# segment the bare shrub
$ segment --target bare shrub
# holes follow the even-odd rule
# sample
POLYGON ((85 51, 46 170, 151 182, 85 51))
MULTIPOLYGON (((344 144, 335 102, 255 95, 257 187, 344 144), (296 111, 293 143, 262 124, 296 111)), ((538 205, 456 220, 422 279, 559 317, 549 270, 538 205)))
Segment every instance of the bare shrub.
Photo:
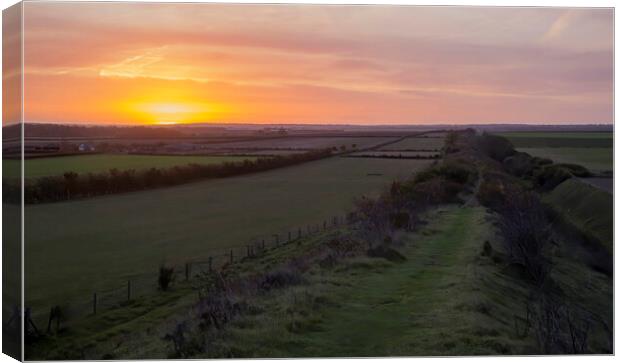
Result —
POLYGON ((587 313, 576 309, 572 309, 558 299, 547 294, 543 294, 528 307, 528 319, 530 319, 531 327, 541 351, 546 354, 583 354, 588 352, 588 342, 590 329, 592 321, 587 313))
POLYGON ((176 324, 173 330, 169 333, 165 335, 163 339, 172 343, 173 347, 173 352, 170 356, 170 358, 188 358, 203 350, 200 344, 197 344, 195 340, 191 338, 187 322, 182 322, 176 324))
POLYGON ((234 283, 224 278, 220 272, 215 272, 204 276, 199 292, 200 299, 197 308, 198 314, 200 318, 200 328, 204 330, 211 328, 218 330, 223 329, 224 325, 231 321, 233 317, 241 312, 244 306, 243 301, 238 292, 233 285, 240 285, 240 282, 234 283))
POLYGON ((384 198, 380 198, 376 200, 364 197, 355 201, 355 207, 357 218, 362 236, 372 241, 376 241, 381 240, 387 236, 392 236, 393 232, 394 232, 391 221, 390 216, 392 210, 389 202, 384 198))
POLYGON ((299 285, 305 281, 302 275, 299 270, 294 268, 289 267, 287 268, 281 268, 267 273, 260 277, 258 281, 258 284, 261 290, 266 291, 274 289, 288 287, 286 286, 299 285))
POLYGON ((321 246, 321 250, 317 253, 319 266, 325 268, 334 267, 341 259, 352 257, 362 252, 362 243, 356 240, 349 238, 339 238, 330 240, 329 242, 321 246))
POLYGON ((158 281, 158 285, 160 289, 160 290, 164 291, 168 290, 168 289, 173 282, 175 277, 174 274, 174 267, 168 267, 164 265, 161 265, 159 269, 158 281))
POLYGON ((544 255, 544 251, 551 239, 551 229, 538 196, 530 191, 518 194, 512 194, 507 196, 504 207, 500 210, 499 227, 507 253, 511 262, 521 266, 538 286, 542 286, 546 279, 551 267, 550 261, 544 255))
POLYGON ((485 133, 478 137, 478 145, 483 152, 488 156, 496 160, 501 162, 507 157, 514 155, 516 152, 513 146, 508 139, 501 136, 489 134, 485 132, 485 133))
POLYGON ((51 307, 50 311, 47 329, 46 334, 51 334, 53 330, 53 324, 55 320, 55 334, 59 333, 61 329, 61 322, 66 318, 64 310, 58 305, 51 307))
POLYGON ((383 258, 389 261, 394 262, 402 262, 406 260, 406 257, 396 250, 392 248, 386 244, 382 244, 372 248, 367 251, 368 257, 377 258, 383 258))
POLYGON ((243 303, 237 301, 230 295, 226 293, 222 293, 218 294, 209 294, 199 302, 200 309, 201 325, 202 330, 211 327, 220 330, 238 314, 241 313, 243 307, 243 303))
POLYGON ((534 179, 537 184, 541 189, 546 191, 554 189, 558 185, 568 179, 572 177, 571 172, 566 168, 559 165, 554 164, 552 165, 548 165, 537 171, 534 175, 534 179))

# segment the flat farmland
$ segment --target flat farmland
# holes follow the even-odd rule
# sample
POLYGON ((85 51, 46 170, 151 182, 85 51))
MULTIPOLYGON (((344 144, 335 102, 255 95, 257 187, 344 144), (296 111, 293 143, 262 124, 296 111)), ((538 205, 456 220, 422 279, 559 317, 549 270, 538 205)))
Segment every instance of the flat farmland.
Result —
POLYGON ((518 151, 522 151, 534 156, 548 158, 557 163, 571 163, 581 165, 593 171, 597 172, 613 170, 613 133, 609 132, 553 132, 513 132, 499 133, 499 135, 508 138, 518 151))
POLYGON ((437 152, 413 151, 389 151, 381 150, 377 151, 373 150, 374 151, 364 151, 353 153, 352 152, 351 156, 362 156, 385 157, 433 157, 441 155, 437 152))
POLYGON ((584 148, 609 148, 613 147, 613 133, 609 132, 553 132, 513 132, 499 133, 499 135, 508 138, 517 149, 522 148, 536 148, 559 147, 584 148))
POLYGON ((382 147, 380 151, 401 150, 418 150, 441 149, 444 145, 444 137, 411 137, 403 140, 399 142, 382 147))
POLYGON ((94 291, 125 285, 128 279, 149 274, 155 279, 158 266, 165 261, 180 268, 187 259, 209 256, 212 250, 247 244, 252 238, 293 231, 310 223, 319 223, 333 216, 346 212, 355 198, 365 194, 375 194, 394 179, 407 177, 432 162, 426 160, 329 158, 296 166, 255 174, 216 180, 211 180, 162 189, 101 197, 78 201, 25 206, 25 221, 28 232, 25 238, 25 247, 28 258, 26 266, 26 301, 35 314, 46 314, 51 304, 62 304, 89 299, 94 291))
MULTIPOLYGON (((259 156, 282 155, 301 154, 307 152, 307 150, 297 150, 275 149, 262 149, 260 150, 251 150, 243 152, 244 155, 259 156)), ((231 151, 230 154, 235 156, 235 151, 231 151)), ((242 152, 237 151, 236 153, 239 154, 242 152)))
POLYGON ((275 138, 260 140, 262 139, 243 141, 206 144, 207 148, 256 149, 290 148, 293 149, 320 149, 334 147, 339 147, 345 144, 349 149, 354 143, 358 148, 369 147, 397 139, 394 137, 304 137, 296 137, 293 136, 289 137, 275 138))
MULTIPOLYGON (((93 155, 84 155, 53 157, 26 159, 25 164, 25 178, 33 178, 57 175, 61 175, 65 172, 72 171, 80 174, 92 172, 93 173, 107 171, 114 168, 121 170, 132 169, 136 169, 163 168, 189 164, 193 163, 198 164, 216 164, 226 162, 241 161, 245 159, 256 159, 252 157, 220 156, 184 156, 162 155, 138 155, 116 154, 97 154, 93 155)), ((3 160, 3 173, 9 177, 19 177, 18 173, 12 172, 19 164, 19 160, 3 160)))
POLYGON ((601 139, 608 139, 613 137, 613 134, 610 132, 556 132, 550 131, 546 132, 540 131, 534 131, 530 132, 525 131, 521 132, 511 132, 497 133, 500 135, 509 138, 558 138, 562 139, 571 138, 578 138, 601 139))
POLYGON ((579 164, 595 172, 608 171, 613 170, 613 148, 580 148, 556 147, 554 148, 520 148, 517 150, 525 152, 533 156, 548 158, 552 160, 556 163, 566 163, 579 164))

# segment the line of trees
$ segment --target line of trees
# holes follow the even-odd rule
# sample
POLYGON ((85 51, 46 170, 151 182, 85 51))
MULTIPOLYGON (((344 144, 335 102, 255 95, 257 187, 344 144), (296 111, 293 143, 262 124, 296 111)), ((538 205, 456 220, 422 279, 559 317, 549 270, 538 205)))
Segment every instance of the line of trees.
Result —
MULTIPOLYGON (((124 170, 112 169, 106 172, 81 174, 70 171, 58 176, 50 176, 24 180, 24 201, 28 204, 63 201, 85 198, 96 196, 156 188, 181 184, 208 178, 221 178, 263 171, 302 163, 332 156, 332 150, 316 150, 301 154, 284 155, 258 159, 207 165, 191 164, 166 168, 153 168, 142 170, 124 170)), ((12 203, 19 203, 20 191, 20 181, 3 180, 3 200, 12 203)))
POLYGON ((439 159, 442 157, 438 154, 434 155, 409 155, 395 154, 391 155, 387 154, 360 154, 358 155, 348 155, 345 157, 354 158, 372 158, 395 159, 407 159, 426 160, 430 160, 439 159))

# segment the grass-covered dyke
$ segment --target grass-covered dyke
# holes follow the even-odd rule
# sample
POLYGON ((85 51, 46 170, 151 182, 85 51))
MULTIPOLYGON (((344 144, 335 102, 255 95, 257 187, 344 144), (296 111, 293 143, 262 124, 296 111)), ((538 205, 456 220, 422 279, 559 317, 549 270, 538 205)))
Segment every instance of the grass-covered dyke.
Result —
POLYGON ((556 208, 559 213, 571 223, 577 226, 580 231, 590 236, 604 247, 610 255, 613 253, 613 199, 610 194, 595 187, 576 179, 568 179, 559 185, 545 196, 545 201, 556 208))
POLYGON ((202 275, 192 287, 181 283, 150 301, 137 301, 96 318, 103 327, 96 330, 92 321, 36 343, 32 359, 42 354, 55 358, 152 358, 361 356, 577 353, 611 353, 611 278, 589 267, 582 255, 572 253, 578 241, 567 241, 540 203, 541 185, 530 177, 510 174, 499 153, 489 149, 486 138, 468 131, 448 136, 445 158, 408 180, 395 182, 378 197, 359 198, 346 227, 305 238, 210 274, 202 275), (168 295, 165 305, 153 301, 168 295))
MULTIPOLYGON (((595 217, 605 197, 599 194, 600 198, 582 199, 575 197, 583 192, 573 184, 572 176, 587 176, 590 171, 578 165, 554 164, 546 160, 515 151, 507 140, 498 136, 482 135, 480 139, 481 150, 495 162, 485 165, 478 191, 478 200, 494 212, 506 259, 514 273, 525 277, 530 283, 528 298, 525 303, 524 331, 534 332, 541 354, 612 352, 612 336, 610 327, 612 319, 611 276, 611 250, 592 245, 587 225, 574 224, 572 219, 564 219, 556 208, 563 205, 569 209, 569 216, 574 215, 569 206, 578 206, 578 213, 589 213, 595 217), (590 288, 594 274, 598 280, 600 290, 584 299, 580 291, 590 288), (560 194, 563 202, 548 204, 544 201, 557 199, 560 194)), ((612 228, 611 219, 606 216, 595 223, 607 230, 612 228)), ((493 248, 489 246, 487 254, 493 255, 493 248)))

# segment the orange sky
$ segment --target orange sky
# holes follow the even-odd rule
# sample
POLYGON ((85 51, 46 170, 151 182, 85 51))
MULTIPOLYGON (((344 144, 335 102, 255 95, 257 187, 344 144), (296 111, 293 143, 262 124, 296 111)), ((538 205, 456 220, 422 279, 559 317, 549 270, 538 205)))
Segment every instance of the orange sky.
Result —
POLYGON ((213 4, 77 3, 31 2, 24 5, 25 43, 24 62, 25 120, 32 122, 100 123, 248 122, 253 123, 339 123, 362 124, 521 122, 534 123, 612 123, 612 54, 613 12, 608 9, 589 9, 363 6, 235 5, 213 4))

